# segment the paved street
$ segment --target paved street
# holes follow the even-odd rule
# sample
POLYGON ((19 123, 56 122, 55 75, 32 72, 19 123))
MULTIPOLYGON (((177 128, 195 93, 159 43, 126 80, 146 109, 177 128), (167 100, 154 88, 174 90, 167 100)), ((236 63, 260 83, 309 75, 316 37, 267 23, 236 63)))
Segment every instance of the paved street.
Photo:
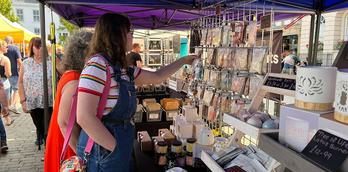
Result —
POLYGON ((29 114, 21 113, 23 114, 12 114, 11 117, 16 120, 14 122, 11 126, 5 126, 7 134, 8 144, 9 150, 7 154, 0 154, 0 172, 8 172, 19 171, 32 172, 43 171, 43 161, 40 160, 43 156, 43 148, 39 151, 37 146, 34 143, 36 136, 35 127, 29 114))

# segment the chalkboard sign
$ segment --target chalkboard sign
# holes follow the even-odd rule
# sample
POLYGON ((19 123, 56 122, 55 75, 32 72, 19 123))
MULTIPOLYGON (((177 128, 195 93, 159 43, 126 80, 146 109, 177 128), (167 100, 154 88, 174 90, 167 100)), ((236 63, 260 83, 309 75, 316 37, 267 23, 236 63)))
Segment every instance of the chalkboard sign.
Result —
POLYGON ((279 88, 288 90, 292 90, 295 91, 296 87, 296 79, 292 79, 276 77, 269 76, 266 81, 264 85, 267 86, 279 88))
POLYGON ((315 163, 319 166, 323 168, 328 171, 336 171, 342 164, 348 156, 348 141, 322 130, 318 130, 314 137, 312 139, 309 143, 301 153, 305 158, 315 163))
POLYGON ((262 16, 261 19, 261 29, 266 29, 271 27, 271 15, 265 15, 267 16, 262 16))

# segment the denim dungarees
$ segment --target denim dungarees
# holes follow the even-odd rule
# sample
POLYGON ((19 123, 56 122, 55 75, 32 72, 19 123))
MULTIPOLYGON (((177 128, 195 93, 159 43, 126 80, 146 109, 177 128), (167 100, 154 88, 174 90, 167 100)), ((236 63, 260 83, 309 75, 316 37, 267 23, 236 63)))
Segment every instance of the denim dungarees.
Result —
MULTIPOLYGON (((121 69, 118 65, 114 66, 115 79, 119 86, 119 96, 116 104, 110 113, 103 117, 102 120, 103 123, 110 132, 116 139, 116 146, 115 151, 111 152, 102 147, 95 142, 90 155, 86 156, 87 162, 87 172, 128 172, 132 169, 131 165, 132 155, 131 157, 132 151, 135 131, 133 122, 130 120, 134 114, 136 110, 136 92, 134 84, 134 77, 133 75, 134 71, 133 67, 128 69, 128 74, 130 78, 130 82, 121 78, 121 69)), ((84 157, 84 151, 87 141, 88 136, 82 129, 81 131, 77 147, 77 153, 80 157, 84 157)))

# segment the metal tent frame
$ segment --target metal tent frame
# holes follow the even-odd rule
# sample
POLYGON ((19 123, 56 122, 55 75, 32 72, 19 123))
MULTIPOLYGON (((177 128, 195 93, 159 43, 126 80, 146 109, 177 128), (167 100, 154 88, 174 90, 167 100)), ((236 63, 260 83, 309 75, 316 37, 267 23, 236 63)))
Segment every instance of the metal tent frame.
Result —
MULTIPOLYGON (((180 30, 189 28, 190 21, 204 16, 215 15, 215 6, 220 6, 227 10, 236 10, 240 7, 247 4, 254 7, 255 10, 273 11, 277 17, 277 13, 283 13, 292 14, 293 17, 297 15, 306 14, 311 14, 311 31, 309 43, 309 56, 308 60, 309 64, 316 64, 316 55, 318 44, 320 28, 320 18, 322 13, 344 8, 348 8, 348 0, 38 0, 40 4, 41 32, 42 44, 46 46, 45 28, 45 15, 44 6, 46 5, 54 11, 64 18, 80 27, 87 26, 93 26, 99 16, 107 12, 113 12, 124 13, 128 15, 132 21, 133 25, 137 28, 159 29, 164 28, 180 30)), ((46 49, 42 49, 44 55, 42 59, 43 63, 44 88, 45 96, 44 102, 45 108, 45 127, 47 132, 49 118, 48 109, 47 66, 47 54, 46 49)), ((51 60, 55 60, 54 56, 51 60)), ((280 15, 280 18, 284 17, 280 15)))

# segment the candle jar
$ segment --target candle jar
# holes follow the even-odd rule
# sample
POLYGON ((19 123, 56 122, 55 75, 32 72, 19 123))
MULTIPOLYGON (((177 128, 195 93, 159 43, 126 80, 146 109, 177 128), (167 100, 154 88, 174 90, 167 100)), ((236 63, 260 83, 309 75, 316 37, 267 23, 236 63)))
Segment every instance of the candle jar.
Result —
POLYGON ((182 142, 178 140, 174 140, 176 141, 173 141, 171 148, 171 152, 178 154, 180 154, 182 151, 182 142))
POLYGON ((193 166, 193 151, 196 141, 196 139, 194 138, 189 138, 188 140, 187 138, 186 151, 186 165, 191 166, 193 166))
POLYGON ((348 124, 348 104, 347 100, 348 92, 348 69, 342 69, 338 71, 337 75, 336 84, 335 103, 335 109, 334 118, 339 121, 344 123, 348 124))
POLYGON ((306 67, 297 67, 296 85, 295 106, 302 109, 311 110, 324 111, 333 109, 333 104, 335 97, 335 88, 337 69, 336 67, 325 67, 310 66, 306 67))
POLYGON ((187 139, 186 151, 192 153, 194 148, 194 146, 197 140, 194 138, 191 138, 187 139))
POLYGON ((168 146, 166 142, 164 141, 160 141, 157 143, 156 156, 156 161, 159 166, 164 166, 167 164, 167 160, 166 153, 167 155, 168 146))

